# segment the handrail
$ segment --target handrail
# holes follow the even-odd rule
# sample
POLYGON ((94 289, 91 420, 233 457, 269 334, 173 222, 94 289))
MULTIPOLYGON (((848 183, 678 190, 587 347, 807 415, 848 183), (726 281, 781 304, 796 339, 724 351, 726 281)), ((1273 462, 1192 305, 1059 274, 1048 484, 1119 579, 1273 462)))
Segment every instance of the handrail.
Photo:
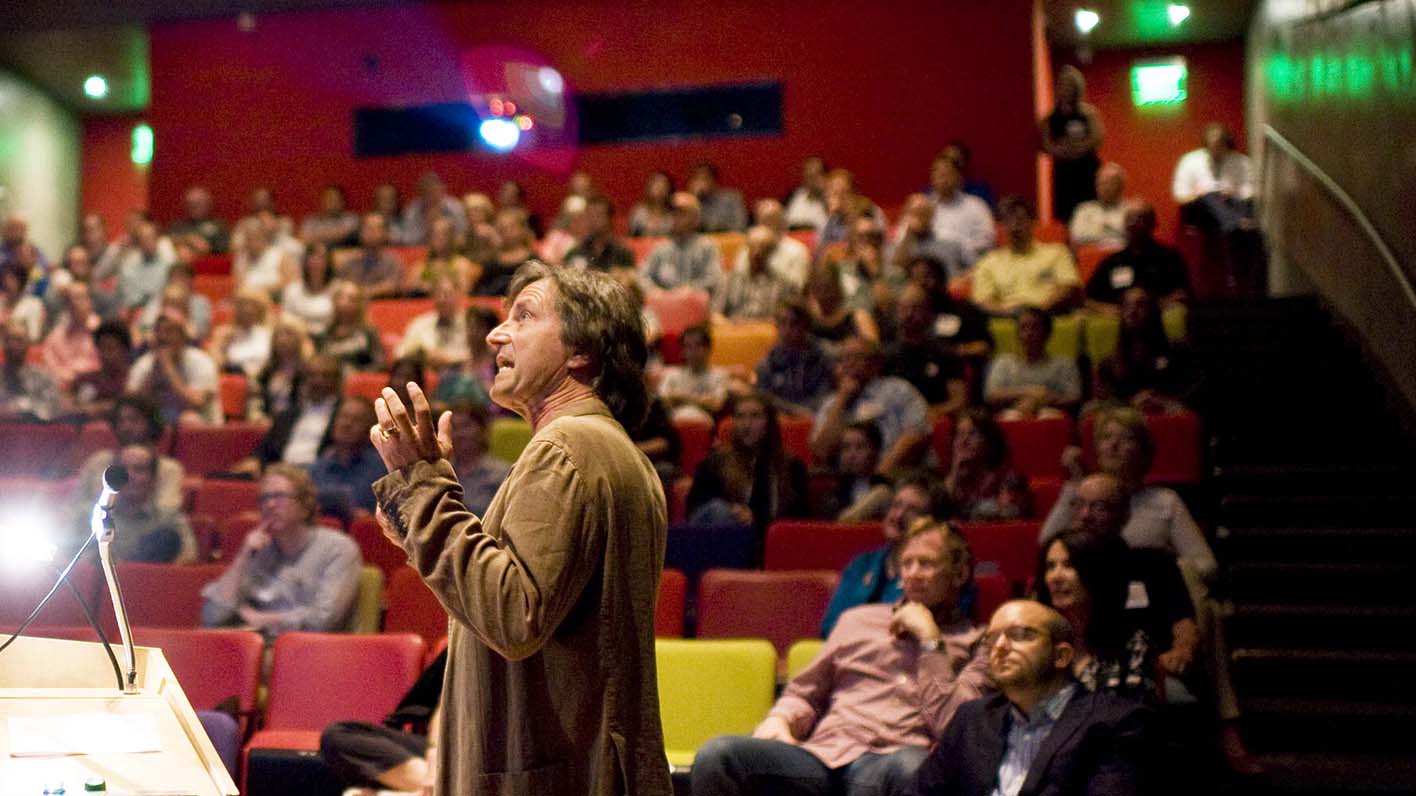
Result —
POLYGON ((1266 141, 1273 143, 1321 184, 1347 211, 1370 240, 1398 283, 1412 308, 1416 310, 1416 290, 1391 249, 1354 199, 1336 181, 1285 137, 1271 126, 1264 124, 1263 130, 1266 141))

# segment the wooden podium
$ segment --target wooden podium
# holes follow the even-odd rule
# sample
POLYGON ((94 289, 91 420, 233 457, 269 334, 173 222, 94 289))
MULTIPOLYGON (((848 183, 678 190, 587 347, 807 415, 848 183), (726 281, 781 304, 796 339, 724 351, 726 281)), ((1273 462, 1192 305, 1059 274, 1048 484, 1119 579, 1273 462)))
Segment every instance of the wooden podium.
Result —
MULTIPOLYGON (((85 780, 95 776, 104 778, 109 796, 156 794, 169 796, 234 796, 239 793, 163 656, 157 648, 136 647, 137 694, 125 695, 119 690, 110 662, 99 643, 21 637, 0 655, 0 796, 40 796, 48 785, 62 782, 69 796, 83 796, 85 780), (10 737, 11 718, 32 717, 97 716, 145 717, 135 720, 156 728, 161 751, 80 753, 61 756, 14 756, 17 740, 10 737)), ((124 653, 115 644, 115 652, 122 662, 124 653)))

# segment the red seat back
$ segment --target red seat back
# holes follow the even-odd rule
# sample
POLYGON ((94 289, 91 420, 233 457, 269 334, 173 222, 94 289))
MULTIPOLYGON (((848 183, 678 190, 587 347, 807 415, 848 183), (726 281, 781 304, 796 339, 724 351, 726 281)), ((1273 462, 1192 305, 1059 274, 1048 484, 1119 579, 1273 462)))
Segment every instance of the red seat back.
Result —
MULTIPOLYGON (((1203 469, 1203 449, 1200 417, 1190 409, 1174 413, 1146 415, 1146 423, 1155 447, 1155 458, 1145 480, 1149 483, 1193 483, 1200 480, 1203 469)), ((1090 472, 1096 470, 1095 430, 1096 414, 1087 414, 1082 419, 1080 433, 1085 465, 1090 472)))
MULTIPOLYGON (((810 439, 814 421, 813 417, 800 417, 779 415, 778 422, 783 449, 809 467, 814 460, 810 439)), ((730 438, 733 426, 733 419, 726 416, 719 425, 717 436, 719 442, 726 443, 730 438)))
POLYGON ((1078 275, 1083 285, 1087 283, 1105 258, 1120 250, 1120 247, 1113 245, 1090 244, 1077 247, 1075 252, 1078 275))
POLYGON ((987 624, 994 611, 1013 596, 1013 584, 1008 578, 1000 574, 975 575, 976 599, 973 612, 973 620, 980 624, 987 624))
POLYGON ((839 571, 857 554, 885 544, 880 523, 867 523, 853 524, 811 520, 778 520, 770 525, 767 530, 764 556, 764 570, 822 570, 839 571))
POLYGON ((664 569, 661 575, 656 605, 655 622, 655 635, 661 637, 683 637, 687 586, 687 579, 683 572, 673 569, 664 569))
POLYGON ((193 512, 221 518, 229 517, 237 513, 258 510, 259 482, 254 480, 232 479, 208 479, 203 480, 195 500, 193 512))
POLYGON ((220 376, 219 385, 219 396, 224 416, 228 421, 243 419, 246 415, 246 405, 248 386, 246 376, 239 374, 224 373, 220 376))
MULTIPOLYGON (((201 626, 202 587, 221 576, 226 564, 183 565, 136 562, 118 562, 117 572, 130 625, 154 628, 195 628, 201 626)), ((117 637, 117 626, 105 588, 100 622, 111 639, 117 637)))
POLYGON ((385 598, 387 608, 384 625, 385 631, 391 633, 414 633, 430 645, 435 644, 439 638, 447 636, 449 631, 449 617, 443 606, 425 584, 417 571, 406 565, 393 572, 389 578, 385 598))
MULTIPOLYGON (((16 628, 23 622, 55 583, 58 575, 51 566, 34 564, 0 570, 0 626, 16 628)), ((88 624, 83 610, 75 600, 73 591, 61 585, 32 625, 61 626, 78 626, 88 624)), ((81 560, 70 573, 69 579, 91 605, 95 605, 102 582, 98 568, 81 560)))
POLYGON ((697 610, 697 637, 702 638, 766 638, 773 643, 781 657, 785 656, 790 645, 801 638, 819 638, 821 619, 839 580, 836 571, 757 571, 714 569, 704 573, 699 584, 697 610))
POLYGON ((408 633, 368 635, 287 632, 276 638, 269 682, 269 697, 265 727, 270 730, 320 730, 336 720, 378 722, 395 707, 422 670, 426 645, 420 636, 408 633))
POLYGON ((983 574, 1000 574, 1013 583, 1026 583, 1033 575, 1039 545, 1037 541, 1041 523, 1034 521, 1012 521, 1008 522, 962 522, 959 526, 969 544, 975 563, 977 571, 983 574))
POLYGON ((1032 518, 1042 520, 1046 518, 1059 498, 1065 481, 1061 478, 1032 478, 1029 483, 1033 498, 1033 507, 1032 518))
POLYGON ((179 429, 174 446, 174 456, 183 466, 188 474, 202 475, 225 472, 238 462, 251 454, 268 429, 267 424, 235 421, 219 426, 184 426, 179 429))
POLYGON ((704 323, 708 320, 709 306, 709 296, 705 291, 688 288, 682 288, 673 290, 657 290, 649 291, 645 298, 646 307, 657 315, 665 336, 672 335, 676 336, 686 329, 704 323))
POLYGON ((379 567, 383 571, 386 582, 390 582, 397 572, 407 568, 407 553, 384 536, 373 516, 364 515, 354 519, 349 528, 349 534, 359 546, 364 563, 379 567))
POLYGON ((209 548, 203 552, 208 559, 214 557, 224 562, 232 560, 239 551, 247 534, 261 522, 259 512, 255 510, 245 510, 234 514, 216 515, 217 524, 215 538, 211 539, 209 548))
POLYGON ((389 386, 389 377, 387 373, 374 371, 355 371, 347 374, 344 380, 343 392, 346 397, 361 397, 373 401, 380 397, 383 388, 389 386))
POLYGON ((67 476, 75 471, 77 464, 72 458, 78 437, 78 430, 74 425, 65 423, 0 423, 0 476, 67 476))
POLYGON ((681 473, 691 476, 710 450, 713 442, 713 428, 710 423, 677 419, 672 422, 678 435, 680 444, 679 463, 681 473))
POLYGON ((952 423, 950 418, 944 414, 933 419, 931 431, 931 445, 941 466, 947 468, 952 459, 952 423))
POLYGON ((999 421, 999 425, 1007 441, 1013 467, 1027 477, 1060 477, 1063 473, 1061 457, 1066 447, 1072 443, 1074 436, 1074 424, 1069 416, 999 421))
POLYGON ((369 322, 376 330, 401 335, 411 320, 418 315, 434 309, 432 299, 378 299, 369 302, 367 312, 369 322))
POLYGON ((240 712, 249 713, 255 711, 264 641, 257 632, 232 629, 134 627, 132 635, 136 644, 161 648, 164 656, 191 704, 197 710, 212 710, 220 703, 235 695, 240 712))

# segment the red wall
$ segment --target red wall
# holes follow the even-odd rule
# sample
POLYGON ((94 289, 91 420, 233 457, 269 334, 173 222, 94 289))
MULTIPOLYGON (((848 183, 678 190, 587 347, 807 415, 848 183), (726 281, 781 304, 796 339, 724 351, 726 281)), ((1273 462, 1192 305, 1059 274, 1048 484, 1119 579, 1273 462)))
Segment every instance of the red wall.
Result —
POLYGON ((84 119, 81 156, 81 210, 84 214, 97 213, 105 219, 111 235, 118 235, 128 211, 148 207, 148 167, 135 165, 131 160, 132 130, 144 118, 137 115, 119 116, 92 116, 84 119))
MULTIPOLYGON (((1162 236, 1170 238, 1176 229, 1178 209, 1171 197, 1171 182, 1176 161, 1185 153, 1200 146, 1203 126, 1213 120, 1230 124, 1242 149, 1245 139, 1244 96, 1244 45, 1240 42, 1132 50, 1097 52, 1090 64, 1077 64, 1087 79, 1087 100, 1098 108, 1105 127, 1102 158, 1117 161, 1128 171, 1128 193, 1148 199, 1156 206, 1162 236), (1176 106, 1135 107, 1131 97, 1130 71, 1133 62, 1178 55, 1186 59, 1188 71, 1187 100, 1176 106)), ((1069 54, 1060 52, 1053 55, 1060 62, 1069 54)))
POLYGON ((948 138, 963 137, 975 148, 975 171, 1002 193, 1035 194, 1030 0, 954 3, 921 0, 877 5, 828 0, 809 6, 779 2, 674 0, 652 3, 621 0, 491 0, 484 2, 261 16, 253 33, 241 33, 230 20, 160 25, 151 30, 152 104, 149 116, 157 137, 151 189, 153 211, 164 220, 176 216, 182 187, 200 181, 215 190, 220 214, 236 216, 251 186, 271 182, 284 209, 297 215, 314 208, 318 187, 327 180, 345 183, 356 206, 365 206, 375 184, 389 178, 408 195, 421 171, 435 168, 455 191, 490 190, 505 176, 523 180, 535 208, 547 214, 562 195, 569 164, 540 169, 518 159, 473 153, 355 160, 352 156, 352 108, 467 100, 459 57, 470 45, 509 44, 542 53, 578 91, 608 91, 773 80, 784 83, 784 135, 764 137, 597 146, 582 149, 574 165, 587 169, 623 208, 635 200, 649 171, 663 167, 681 180, 692 163, 708 157, 720 164, 724 182, 741 187, 749 197, 784 194, 794 183, 801 158, 814 152, 857 173, 862 190, 888 207, 926 183, 929 159, 948 138), (379 62, 376 72, 365 67, 369 55, 379 62))

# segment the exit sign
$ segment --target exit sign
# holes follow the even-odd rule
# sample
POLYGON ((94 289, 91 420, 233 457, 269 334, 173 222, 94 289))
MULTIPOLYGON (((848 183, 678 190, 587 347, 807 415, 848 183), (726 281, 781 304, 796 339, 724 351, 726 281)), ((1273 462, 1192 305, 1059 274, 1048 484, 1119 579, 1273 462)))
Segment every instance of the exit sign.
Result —
POLYGON ((1174 104, 1185 102, 1186 97, 1187 68, 1184 57, 1177 57, 1161 60, 1134 63, 1131 70, 1131 80, 1133 104, 1139 106, 1174 104))

